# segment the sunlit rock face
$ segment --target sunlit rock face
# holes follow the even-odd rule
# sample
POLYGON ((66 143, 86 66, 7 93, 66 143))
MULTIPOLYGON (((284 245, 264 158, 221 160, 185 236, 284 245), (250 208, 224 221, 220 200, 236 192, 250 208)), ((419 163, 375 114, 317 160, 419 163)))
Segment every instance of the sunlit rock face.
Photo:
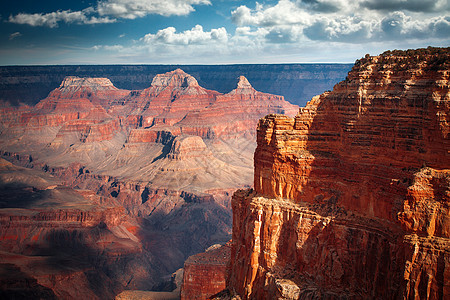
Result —
POLYGON ((331 297, 366 298, 417 298, 438 299, 450 297, 450 235, 450 138, 449 133, 450 95, 449 91, 450 49, 428 49, 386 52, 379 56, 367 56, 356 63, 346 80, 336 85, 333 91, 313 98, 294 118, 278 115, 269 115, 259 121, 255 157, 254 191, 238 191, 233 198, 233 244, 228 288, 245 299, 268 298, 294 299, 331 297))
POLYGON ((184 265, 184 274, 181 289, 181 300, 209 299, 214 295, 220 292, 226 288, 227 269, 230 257, 230 243, 223 245, 214 245, 207 249, 204 253, 200 253, 192 256, 187 259, 184 265))
MULTIPOLYGON (((5 107, 0 110, 0 154, 14 164, 0 168, 0 194, 0 221, 2 225, 0 232, 0 263, 13 272, 16 280, 24 283, 19 289, 31 287, 28 295, 50 295, 62 298, 111 298, 125 289, 150 290, 182 266, 187 258, 215 244, 228 242, 231 234, 231 195, 235 189, 251 186, 253 181, 253 153, 256 146, 256 126, 260 118, 269 113, 297 113, 298 107, 289 103, 279 96, 257 92, 244 77, 240 78, 233 93, 224 94, 202 88, 194 77, 179 69, 155 76, 148 89, 131 91, 116 89, 109 79, 68 77, 54 90, 34 107, 5 107), (49 180, 56 183, 38 184, 23 175, 32 169, 36 182, 49 180), (50 256, 35 263, 33 256, 50 256), (15 179, 13 186, 8 181, 13 174, 15 179), (68 268, 60 267, 67 260, 68 268)), ((225 286, 225 263, 219 268, 223 274, 217 281, 217 286, 225 286)), ((9 280, 0 275, 0 291, 9 280)))

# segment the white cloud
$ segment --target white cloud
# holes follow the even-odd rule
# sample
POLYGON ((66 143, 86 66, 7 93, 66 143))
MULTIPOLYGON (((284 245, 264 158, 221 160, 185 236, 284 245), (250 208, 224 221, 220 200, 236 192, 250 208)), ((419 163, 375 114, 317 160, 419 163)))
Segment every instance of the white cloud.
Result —
POLYGON ((19 32, 15 32, 11 34, 10 33, 9 40, 12 40, 21 36, 23 35, 19 32))
POLYGON ((112 23, 117 21, 117 19, 136 19, 151 14, 156 14, 164 16, 168 16, 177 15, 177 16, 186 15, 194 11, 193 5, 207 5, 211 4, 209 0, 107 0, 98 2, 96 7, 89 7, 81 11, 59 10, 55 12, 45 13, 35 13, 31 14, 25 13, 20 13, 9 17, 8 22, 19 24, 24 24, 32 26, 46 26, 52 28, 58 27, 59 22, 81 24, 89 24, 112 23))
POLYGON ((436 17, 424 20, 418 20, 406 15, 402 12, 394 12, 382 19, 380 26, 382 35, 381 38, 389 39, 410 38, 418 38, 422 39, 427 38, 450 38, 450 17, 436 17))
POLYGON ((228 37, 226 29, 223 27, 209 31, 204 31, 202 25, 197 25, 193 28, 176 34, 176 30, 174 27, 170 27, 160 30, 155 34, 148 34, 144 36, 141 40, 148 44, 157 43, 163 44, 182 45, 204 44, 208 44, 214 42, 223 43, 227 41, 228 37))
POLYGON ((58 23, 61 22, 69 23, 86 24, 111 23, 116 20, 105 17, 98 18, 94 16, 88 18, 87 14, 92 10, 88 9, 86 10, 73 12, 69 10, 52 12, 51 13, 43 14, 38 13, 32 14, 20 13, 14 16, 10 16, 8 20, 9 22, 19 24, 24 24, 32 26, 46 26, 52 28, 58 27, 58 23))
POLYGON ((323 16, 316 19, 316 21, 310 26, 304 28, 304 32, 305 36, 312 40, 323 40, 356 43, 365 41, 373 37, 374 31, 378 26, 376 20, 365 20, 358 17, 349 17, 333 18, 323 16))
POLYGON ((125 49, 125 47, 121 45, 96 45, 92 47, 92 49, 98 51, 98 50, 115 51, 121 51, 125 49))
POLYGON ((309 23, 310 16, 305 10, 301 9, 294 3, 288 0, 281 0, 274 6, 270 6, 266 7, 262 5, 257 5, 253 11, 246 6, 241 6, 239 7, 231 13, 233 22, 238 25, 269 26, 295 24, 305 24, 309 23))
POLYGON ((211 4, 209 0, 108 0, 98 2, 97 11, 101 15, 113 16, 117 18, 133 19, 145 16, 149 14, 156 14, 164 16, 168 16, 177 15, 177 16, 186 15, 194 11, 193 5, 206 5, 211 4))
POLYGON ((364 42, 413 38, 417 39, 450 38, 449 22, 450 16, 438 16, 433 12, 440 8, 445 10, 450 5, 444 0, 388 0, 357 0, 353 1, 347 0, 280 0, 277 4, 272 6, 256 5, 254 9, 242 5, 232 12, 232 19, 234 23, 243 28, 247 27, 262 28, 266 30, 265 38, 267 42, 276 43, 292 43, 304 41, 305 39, 321 41, 331 41, 349 43, 359 43, 364 42), (391 13, 385 12, 390 9, 395 10, 391 13), (401 8, 406 11, 394 11, 401 8), (416 11, 407 15, 408 11, 416 11))

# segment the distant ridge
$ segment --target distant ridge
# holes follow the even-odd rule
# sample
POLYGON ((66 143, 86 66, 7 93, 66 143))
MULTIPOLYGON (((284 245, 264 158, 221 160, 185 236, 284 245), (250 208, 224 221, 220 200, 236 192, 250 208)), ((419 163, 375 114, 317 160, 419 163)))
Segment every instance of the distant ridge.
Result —
POLYGON ((343 80, 353 64, 247 64, 245 65, 72 65, 50 66, 0 66, 0 102, 7 102, 13 105, 21 103, 33 105, 47 96, 49 92, 58 87, 63 79, 67 76, 88 77, 107 77, 117 88, 130 90, 147 88, 157 74, 164 73, 179 68, 195 77, 203 88, 219 91, 226 94, 235 88, 234 84, 239 76, 244 75, 256 90, 273 94, 282 95, 291 103, 303 106, 314 96, 327 90, 331 90, 335 84, 343 80))

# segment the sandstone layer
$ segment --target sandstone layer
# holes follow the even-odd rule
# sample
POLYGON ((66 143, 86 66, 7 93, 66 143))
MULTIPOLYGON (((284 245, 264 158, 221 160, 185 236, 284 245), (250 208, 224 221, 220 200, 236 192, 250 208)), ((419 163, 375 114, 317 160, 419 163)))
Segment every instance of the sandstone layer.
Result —
POLYGON ((224 245, 213 245, 203 253, 197 254, 189 257, 184 264, 184 274, 181 289, 181 300, 208 299, 226 288, 226 280, 228 272, 227 267, 230 257, 230 244, 228 243, 224 245))
POLYGON ((228 289, 245 299, 275 298, 282 299, 326 298, 441 299, 450 297, 450 170, 450 138, 449 134, 450 96, 449 89, 450 49, 427 48, 415 50, 386 52, 379 56, 367 56, 356 63, 346 80, 336 85, 333 91, 314 98, 293 118, 277 115, 267 116, 259 122, 255 158, 255 191, 242 191, 235 193, 233 200, 233 241, 228 289))
MULTIPOLYGON (((182 266, 189 256, 203 251, 210 245, 229 241, 231 233, 231 195, 235 188, 251 187, 253 179, 252 157, 255 146, 255 129, 259 118, 269 113, 289 113, 294 116, 299 107, 286 102, 283 97, 257 92, 243 76, 239 79, 236 89, 227 94, 202 88, 195 78, 179 69, 154 77, 149 87, 143 90, 124 90, 116 88, 108 78, 90 78, 68 77, 54 90, 34 107, 4 108, 0 110, 0 152, 4 158, 22 167, 18 173, 26 173, 28 169, 58 178, 57 188, 43 191, 34 185, 20 188, 15 200, 1 206, 0 213, 5 219, 4 238, 1 244, 12 255, 36 256, 40 253, 26 250, 40 247, 49 239, 54 243, 64 245, 55 250, 56 260, 71 245, 65 239, 78 241, 82 246, 75 245, 90 263, 79 263, 89 269, 93 261, 95 271, 88 273, 103 277, 111 288, 108 297, 124 289, 158 289, 159 283, 182 266), (21 213, 32 216, 8 223, 8 216, 20 208, 21 213), (110 213, 124 216, 126 223, 108 223, 110 213), (35 236, 34 226, 40 230, 39 240, 29 242, 30 236, 35 236), (56 212, 48 208, 52 201, 64 207, 55 206, 56 212), (85 204, 85 196, 93 203, 85 204), (104 205, 118 208, 112 211, 104 205), (121 239, 127 231, 130 235, 121 239), (78 219, 83 220, 82 224, 76 223, 78 219)), ((94 282, 91 289, 86 285, 89 280, 83 277, 88 269, 75 269, 73 273, 65 269, 67 276, 81 276, 80 282, 67 280, 65 289, 75 291, 85 289, 94 298, 102 293, 94 282)), ((48 287, 60 298, 63 287, 44 282, 32 272, 21 273, 25 281, 46 293, 48 287)), ((44 270, 48 276, 59 276, 58 269, 53 273, 44 261, 36 271, 44 270)), ((8 197, 18 190, 6 184, 4 192, 8 197)), ((70 260, 73 254, 79 259, 71 249, 65 257, 70 260)), ((23 268, 18 263, 7 268, 23 268)))
MULTIPOLYGON (((240 78, 236 89, 227 94, 222 94, 202 88, 195 78, 178 69, 154 77, 150 87, 143 90, 129 91, 117 89, 107 78, 89 78, 67 77, 58 88, 34 107, 17 109, 7 108, 2 110, 2 128, 0 146, 3 153, 9 153, 4 157, 28 155, 34 159, 26 164, 40 166, 48 170, 77 164, 89 171, 89 175, 77 174, 91 179, 104 176, 127 183, 132 182, 140 186, 138 196, 144 199, 148 190, 166 190, 180 194, 186 192, 201 195, 211 192, 219 197, 230 190, 252 185, 252 154, 256 144, 254 140, 256 124, 259 118, 269 113, 288 113, 294 116, 299 107, 287 103, 282 97, 258 92, 253 89, 245 77, 240 78)), ((229 201, 224 205, 229 207, 229 201)))

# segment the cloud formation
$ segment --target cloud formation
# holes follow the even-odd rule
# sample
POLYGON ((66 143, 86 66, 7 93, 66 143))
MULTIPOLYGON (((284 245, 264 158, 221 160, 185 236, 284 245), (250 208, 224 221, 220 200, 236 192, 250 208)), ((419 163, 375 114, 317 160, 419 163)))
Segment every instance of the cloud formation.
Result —
POLYGON ((9 22, 17 24, 24 24, 32 26, 46 26, 52 28, 58 27, 58 23, 62 22, 66 23, 87 24, 112 23, 117 21, 108 17, 104 17, 88 16, 92 11, 91 9, 87 9, 82 11, 75 11, 73 12, 69 10, 62 11, 58 11, 45 14, 39 13, 32 14, 20 13, 14 16, 10 16, 8 20, 9 22))
POLYGON ((12 40, 21 36, 23 35, 19 32, 15 32, 9 35, 9 40, 12 40))
POLYGON ((223 27, 216 29, 211 29, 211 31, 204 31, 202 25, 196 25, 193 29, 177 33, 175 27, 170 27, 160 30, 155 34, 148 34, 144 36, 141 40, 147 44, 159 43, 159 44, 182 45, 190 45, 209 44, 214 42, 218 42, 222 43, 226 42, 228 38, 226 29, 223 27))
POLYGON ((415 12, 430 12, 449 11, 450 5, 447 0, 364 0, 359 2, 362 7, 374 10, 389 11, 398 11, 403 10, 415 12))
POLYGON ((59 10, 55 12, 45 13, 35 13, 31 14, 25 13, 20 13, 9 17, 8 22, 19 24, 24 24, 32 26, 46 26, 52 28, 58 27, 59 22, 63 22, 69 24, 90 24, 111 23, 115 22, 119 19, 136 19, 151 14, 156 14, 164 16, 179 16, 186 15, 194 11, 193 5, 207 5, 211 4, 209 0, 107 0, 98 2, 96 7, 89 7, 81 11, 59 10))
POLYGON ((304 24, 309 22, 309 14, 304 10, 298 7, 295 3, 288 0, 281 0, 274 6, 263 7, 263 5, 257 4, 255 9, 253 10, 244 5, 240 6, 235 10, 231 12, 233 22, 239 25, 247 25, 267 27, 279 25, 283 25, 304 24))
POLYGON ((122 45, 95 45, 97 46, 93 46, 92 49, 97 51, 98 50, 115 51, 121 51, 125 49, 122 45))
POLYGON ((211 4, 209 0, 108 0, 99 2, 97 8, 98 13, 102 16, 112 16, 116 18, 133 19, 143 17, 149 14, 156 14, 164 16, 170 16, 174 15, 177 16, 186 15, 194 11, 193 5, 206 5, 211 4))
POLYGON ((302 41, 306 38, 313 41, 327 41, 349 43, 359 43, 363 42, 401 39, 438 38, 450 38, 449 16, 438 16, 434 11, 449 11, 448 0, 357 0, 353 1, 347 0, 280 0, 277 4, 270 6, 256 5, 254 9, 244 6, 240 6, 232 11, 232 19, 235 24, 241 27, 249 26, 266 29, 266 41, 280 43, 302 41))
MULTIPOLYGON (((79 11, 62 10, 46 13, 22 13, 10 16, 7 22, 54 28, 64 24, 88 24, 109 23, 138 19, 149 15, 172 16, 183 16, 183 18, 156 18, 148 22, 149 26, 157 26, 157 29, 146 27, 148 19, 134 23, 128 21, 122 34, 116 33, 117 40, 109 38, 86 42, 86 57, 93 53, 101 60, 107 57, 112 63, 114 57, 119 62, 185 63, 274 62, 349 61, 349 57, 360 57, 361 53, 373 53, 387 49, 425 47, 429 45, 444 46, 450 42, 450 0, 286 0, 268 1, 184 0, 96 0, 91 6, 79 11), (205 27, 222 22, 228 27, 217 26, 211 29, 205 27), (200 5, 208 5, 195 14, 189 15, 200 5), (206 25, 199 22, 198 17, 208 18, 206 25), (235 26, 229 26, 229 18, 235 26)), ((22 29, 16 29, 17 33, 10 35, 10 40, 18 38, 22 29)), ((97 31, 110 29, 104 26, 97 31)))

